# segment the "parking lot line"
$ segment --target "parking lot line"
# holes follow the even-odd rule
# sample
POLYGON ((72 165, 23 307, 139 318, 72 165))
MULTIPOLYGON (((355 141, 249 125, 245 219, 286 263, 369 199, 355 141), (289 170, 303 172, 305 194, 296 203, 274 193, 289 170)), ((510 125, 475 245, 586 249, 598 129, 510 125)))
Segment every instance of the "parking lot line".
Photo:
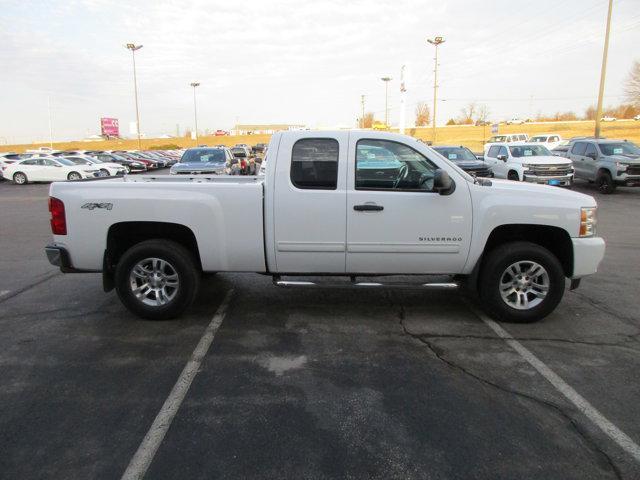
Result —
POLYGON ((216 333, 225 317, 227 308, 234 290, 229 290, 206 329, 174 386, 129 464, 121 478, 125 480, 142 479, 150 465, 189 389, 213 340, 216 333))
POLYGON ((490 328, 535 369, 580 411, 618 445, 640 463, 640 446, 602 414, 549 367, 518 341, 508 332, 497 323, 481 312, 477 311, 476 307, 471 307, 472 311, 490 328))

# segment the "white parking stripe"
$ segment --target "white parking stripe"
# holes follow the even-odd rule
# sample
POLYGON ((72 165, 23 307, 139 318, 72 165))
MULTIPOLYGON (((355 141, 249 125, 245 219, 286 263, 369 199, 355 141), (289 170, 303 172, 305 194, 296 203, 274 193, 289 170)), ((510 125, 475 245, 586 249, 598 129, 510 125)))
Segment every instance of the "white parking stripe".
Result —
POLYGON ((1 290, 0 293, 0 297, 2 297, 10 293, 10 290, 1 290))
POLYGON ((189 389, 214 338, 214 337, 224 318, 234 290, 230 290, 226 295, 200 340, 170 393, 124 473, 122 479, 130 480, 143 478, 151 463, 189 389))
POLYGON ((482 313, 472 308, 475 314, 512 348, 534 368, 566 398, 571 402, 590 420, 615 442, 638 462, 640 462, 640 446, 603 415, 559 376, 498 324, 482 313))

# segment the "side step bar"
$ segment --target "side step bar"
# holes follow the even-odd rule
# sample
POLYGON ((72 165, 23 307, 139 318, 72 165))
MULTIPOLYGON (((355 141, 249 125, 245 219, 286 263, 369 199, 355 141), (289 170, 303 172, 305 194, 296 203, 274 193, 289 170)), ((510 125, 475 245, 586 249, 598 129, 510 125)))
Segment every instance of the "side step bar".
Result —
POLYGON ((278 276, 273 276, 273 282, 275 286, 287 288, 290 287, 308 287, 331 288, 345 288, 358 287, 362 288, 371 287, 415 289, 420 289, 424 288, 431 289, 455 289, 459 288, 459 284, 454 282, 432 282, 424 283, 392 282, 387 283, 379 282, 370 282, 364 281, 360 282, 356 281, 355 277, 351 277, 351 282, 323 282, 305 281, 283 280, 278 276))

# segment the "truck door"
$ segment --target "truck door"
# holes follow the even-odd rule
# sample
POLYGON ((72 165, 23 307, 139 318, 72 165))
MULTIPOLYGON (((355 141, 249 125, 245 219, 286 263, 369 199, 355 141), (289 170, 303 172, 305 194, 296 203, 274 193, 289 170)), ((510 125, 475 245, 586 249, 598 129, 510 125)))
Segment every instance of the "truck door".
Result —
POLYGON ((585 169, 585 159, 584 155, 586 150, 587 142, 575 142, 569 152, 568 156, 571 160, 575 171, 575 176, 578 178, 588 178, 586 167, 585 169))
POLYGON ((350 137, 347 178, 347 273, 409 274, 449 273, 462 271, 469 250, 471 231, 471 201, 466 180, 448 167, 456 184, 455 190, 449 195, 441 195, 433 190, 433 173, 445 162, 416 141, 399 142, 392 139, 368 138, 369 132, 352 132, 350 137))
POLYGON ((327 133, 313 132, 282 135, 278 150, 274 176, 273 213, 274 227, 272 247, 274 251, 277 273, 344 273, 346 249, 346 155, 348 144, 348 132, 327 133))
POLYGON ((585 175, 589 178, 595 178, 596 172, 596 162, 598 157, 598 153, 594 144, 588 142, 584 153, 584 157, 583 166, 585 175))

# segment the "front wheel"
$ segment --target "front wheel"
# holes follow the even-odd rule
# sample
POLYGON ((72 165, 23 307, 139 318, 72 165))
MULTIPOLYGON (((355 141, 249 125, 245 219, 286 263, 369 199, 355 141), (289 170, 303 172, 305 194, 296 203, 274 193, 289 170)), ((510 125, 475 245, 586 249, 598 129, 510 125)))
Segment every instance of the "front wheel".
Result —
POLYGON ((106 169, 100 169, 100 176, 105 177, 111 176, 108 170, 106 169))
POLYGON ((76 181, 81 179, 82 178, 80 174, 76 172, 70 172, 67 177, 68 180, 71 181, 76 181))
POLYGON ((491 316, 504 322, 528 323, 537 321, 545 317, 553 311, 562 299, 565 287, 564 273, 558 258, 544 247, 530 242, 512 242, 495 249, 488 254, 482 265, 479 287, 480 296, 484 307, 491 316))
POLYGON ((598 176, 596 180, 596 184, 599 191, 604 194, 610 194, 615 191, 616 185, 611 176, 610 172, 601 172, 598 176))
POLYGON ((514 171, 510 171, 507 176, 508 180, 516 181, 520 181, 518 173, 514 171))
POLYGON ((192 254, 183 246, 173 241, 158 239, 144 241, 132 247, 124 253, 117 265, 115 273, 115 286, 120 299, 127 309, 140 317, 153 320, 163 320, 177 317, 185 311, 193 301, 199 289, 200 273, 192 254))

